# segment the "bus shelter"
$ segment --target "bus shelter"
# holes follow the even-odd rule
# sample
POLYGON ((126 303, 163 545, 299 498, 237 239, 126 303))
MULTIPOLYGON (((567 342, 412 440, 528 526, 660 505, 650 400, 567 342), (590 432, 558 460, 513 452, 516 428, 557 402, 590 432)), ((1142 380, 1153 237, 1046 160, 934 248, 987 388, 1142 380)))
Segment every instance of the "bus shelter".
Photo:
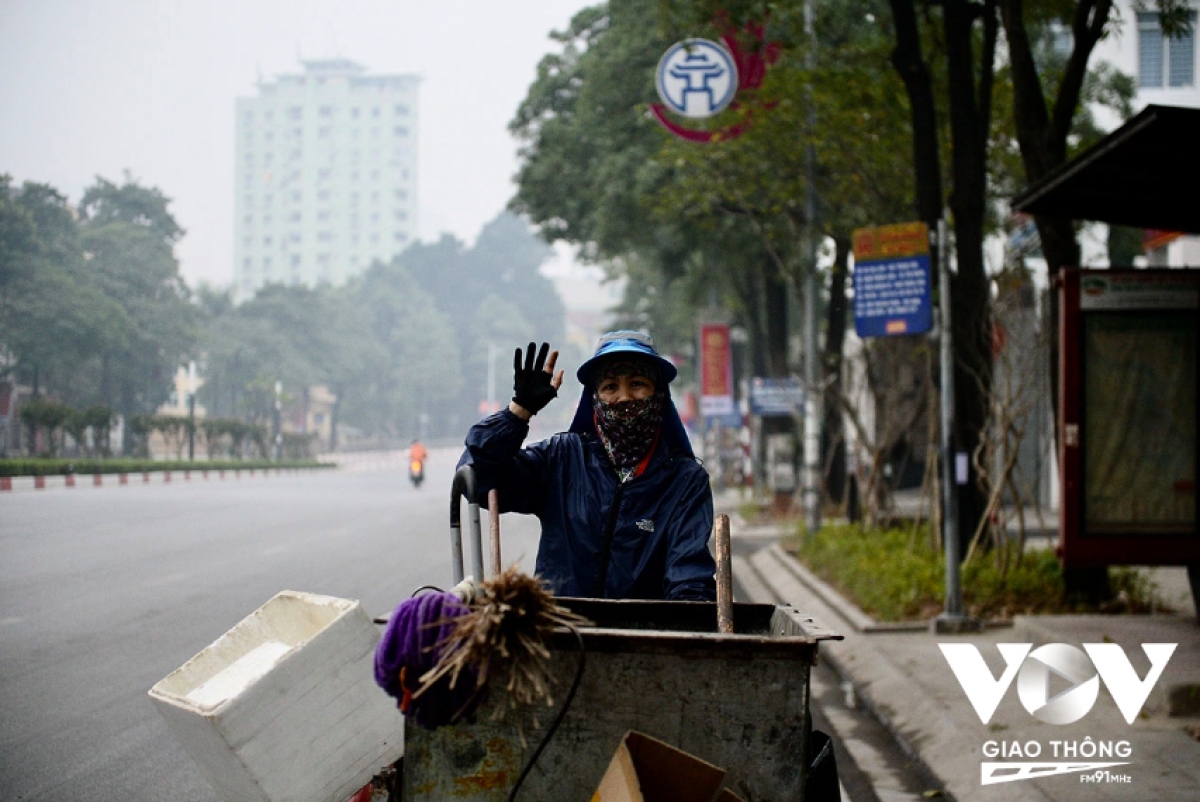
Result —
MULTIPOLYGON (((1200 458, 1200 429, 1197 412, 1200 323, 1200 269, 1183 268, 1158 270, 1067 269, 1059 279, 1059 405, 1060 527, 1058 551, 1065 567, 1087 569, 1110 565, 1187 565, 1194 597, 1200 602, 1200 511, 1196 498, 1196 480, 1200 458)), ((1083 153, 1014 199, 1013 209, 1028 214, 1200 235, 1200 205, 1190 199, 1200 186, 1200 109, 1151 105, 1083 153)))

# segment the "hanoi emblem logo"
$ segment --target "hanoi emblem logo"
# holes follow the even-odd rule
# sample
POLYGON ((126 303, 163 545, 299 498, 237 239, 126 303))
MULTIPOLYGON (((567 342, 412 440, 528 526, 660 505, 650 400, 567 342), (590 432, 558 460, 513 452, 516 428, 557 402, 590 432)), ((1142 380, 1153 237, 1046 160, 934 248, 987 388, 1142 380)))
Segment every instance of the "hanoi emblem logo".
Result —
POLYGON ((703 118, 716 115, 730 104, 738 90, 738 76, 736 64, 731 54, 718 43, 705 39, 687 39, 673 45, 661 58, 658 66, 656 83, 659 96, 672 111, 689 118, 703 118))

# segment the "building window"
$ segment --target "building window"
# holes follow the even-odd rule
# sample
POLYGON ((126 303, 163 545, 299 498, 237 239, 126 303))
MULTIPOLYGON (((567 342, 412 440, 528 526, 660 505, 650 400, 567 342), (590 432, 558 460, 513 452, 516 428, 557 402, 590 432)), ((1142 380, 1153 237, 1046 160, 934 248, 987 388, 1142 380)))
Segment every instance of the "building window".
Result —
POLYGON ((408 131, 407 127, 401 126, 396 126, 394 129, 395 136, 400 137, 405 137, 408 135, 408 131))
POLYGON ((291 263, 292 268, 299 268, 301 262, 301 258, 299 254, 294 254, 290 256, 291 263))
POLYGON ((372 108, 372 117, 377 118, 380 116, 380 108, 377 106, 372 108))
POLYGON ((269 236, 264 236, 263 241, 263 246, 270 246, 272 243, 272 237, 268 235, 269 236))
POLYGON ((297 120, 301 119, 302 111, 301 107, 298 106, 288 107, 287 114, 288 120, 297 120))
POLYGON ((253 262, 251 257, 245 257, 243 263, 244 268, 248 270, 252 269, 253 262))
POLYGON ((405 242, 407 239, 407 235, 403 232, 395 232, 394 239, 398 242, 405 242))
POLYGON ((398 115, 403 116, 408 114, 408 106, 401 104, 397 104, 395 107, 395 114, 398 115))
POLYGON ((333 116, 333 107, 328 105, 320 107, 319 111, 320 117, 328 118, 333 116))
POLYGON ((1194 86, 1195 80, 1195 36, 1196 12, 1189 13, 1189 28, 1174 37, 1163 35, 1158 12, 1145 12, 1137 14, 1138 26, 1139 87, 1149 88, 1194 86))
POLYGON ((357 106, 351 109, 351 117, 355 119, 359 118, 360 114, 360 110, 357 106))
POLYGON ((408 196, 406 190, 395 190, 394 195, 397 200, 406 200, 408 196))

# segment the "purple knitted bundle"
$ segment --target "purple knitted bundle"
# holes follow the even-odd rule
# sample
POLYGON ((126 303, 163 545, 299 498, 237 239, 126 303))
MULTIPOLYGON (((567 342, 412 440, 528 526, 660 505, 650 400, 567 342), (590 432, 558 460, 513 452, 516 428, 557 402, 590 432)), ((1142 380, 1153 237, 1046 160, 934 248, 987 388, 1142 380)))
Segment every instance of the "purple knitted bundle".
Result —
POLYGON ((403 712, 428 730, 452 723, 472 713, 483 695, 477 692, 476 673, 463 671, 452 689, 449 676, 444 676, 422 694, 412 696, 420 687, 420 678, 437 664, 443 652, 445 644, 455 625, 455 620, 470 610, 451 592, 428 592, 401 602, 393 613, 375 652, 375 678, 378 685, 399 701, 403 712), (405 670, 403 683, 400 675, 405 670))

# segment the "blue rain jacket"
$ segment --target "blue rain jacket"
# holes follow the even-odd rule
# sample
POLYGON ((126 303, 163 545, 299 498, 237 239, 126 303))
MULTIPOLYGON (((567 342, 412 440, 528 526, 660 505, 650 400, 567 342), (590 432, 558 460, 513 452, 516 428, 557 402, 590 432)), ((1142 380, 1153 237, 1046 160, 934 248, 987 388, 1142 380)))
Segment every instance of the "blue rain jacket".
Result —
POLYGON ((505 409, 475 424, 468 433, 465 452, 459 464, 473 463, 481 504, 491 488, 497 488, 502 512, 535 513, 543 526, 535 571, 560 596, 602 598, 712 601, 715 597, 715 562, 707 546, 713 526, 713 503, 708 474, 686 446, 668 423, 644 473, 621 485, 594 430, 565 432, 522 449, 530 425, 505 409))

